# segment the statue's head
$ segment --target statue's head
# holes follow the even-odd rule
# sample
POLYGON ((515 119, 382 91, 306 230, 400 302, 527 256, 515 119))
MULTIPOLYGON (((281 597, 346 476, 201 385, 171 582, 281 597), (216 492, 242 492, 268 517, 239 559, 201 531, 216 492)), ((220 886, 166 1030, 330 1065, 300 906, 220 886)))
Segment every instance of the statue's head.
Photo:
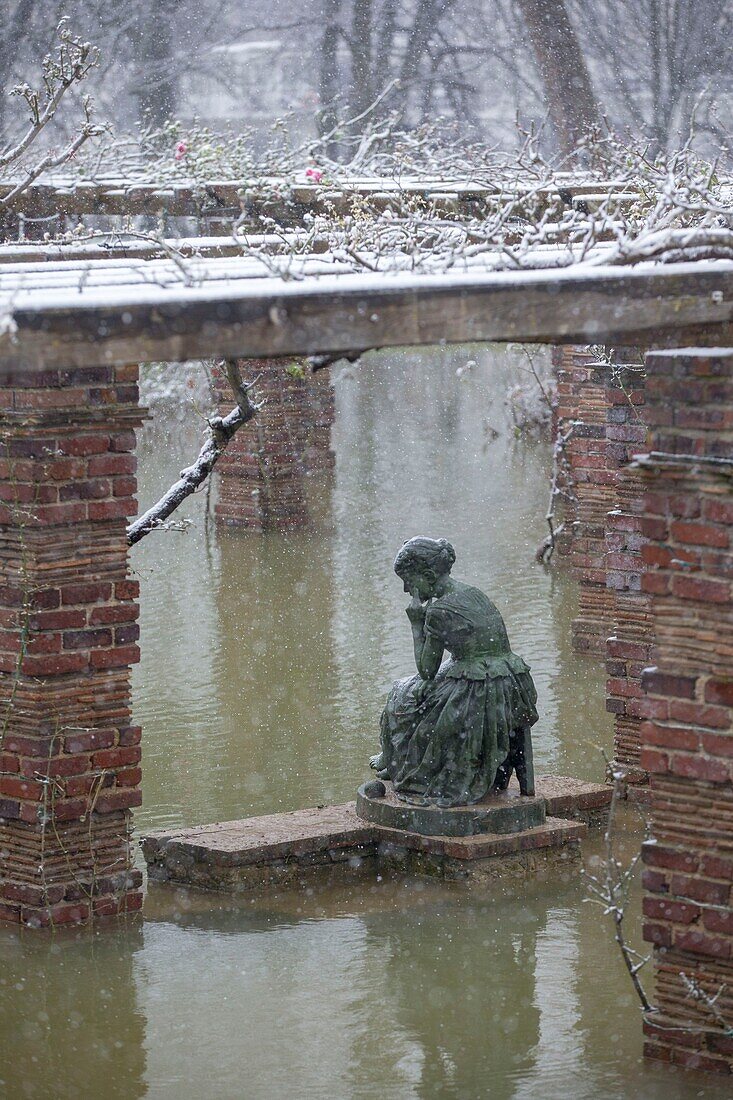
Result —
POLYGON ((434 595, 436 584, 449 574, 456 559, 455 549, 446 539, 436 540, 420 536, 411 539, 404 544, 397 555, 394 564, 394 570, 403 582, 405 591, 411 593, 417 593, 422 600, 428 599, 434 595))

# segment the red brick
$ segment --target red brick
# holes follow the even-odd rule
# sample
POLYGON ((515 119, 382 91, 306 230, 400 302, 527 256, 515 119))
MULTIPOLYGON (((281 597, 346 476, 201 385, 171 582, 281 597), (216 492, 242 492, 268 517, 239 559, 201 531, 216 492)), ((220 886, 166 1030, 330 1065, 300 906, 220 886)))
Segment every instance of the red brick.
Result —
POLYGON ((88 752, 113 746, 117 737, 116 730, 91 730, 67 733, 64 740, 66 752, 72 754, 88 752))
POLYGON ((58 821, 69 820, 79 820, 87 815, 89 808, 87 799, 73 798, 71 799, 55 800, 54 805, 54 816, 58 821))
POLYGON ((137 786, 141 783, 142 777, 142 772, 140 767, 135 767, 122 770, 116 773, 115 779, 118 786, 137 786))
POLYGON ((705 701, 711 703, 717 703, 729 707, 733 707, 733 679, 729 680, 710 679, 705 686, 705 701))
POLYGON ((729 959, 731 955, 731 942, 718 937, 710 936, 700 931, 695 930, 685 931, 675 930, 674 939, 675 946, 679 949, 706 956, 729 959))
POLYGON ((130 454, 105 454, 90 459, 88 465, 88 472, 91 477, 111 475, 131 475, 135 473, 137 464, 135 456, 130 454))
POLYGON ((134 502, 130 503, 129 497, 124 499, 107 501, 98 501, 90 502, 87 506, 88 514, 90 521, 102 521, 116 519, 124 519, 130 514, 136 512, 136 506, 134 502))
POLYGON ((93 760, 95 767, 108 768, 122 767, 126 765, 137 764, 141 757, 141 750, 139 745, 134 746, 130 746, 106 749, 94 753, 93 760))
POLYGON ((721 911, 706 909, 703 914, 703 921, 705 929, 711 932, 725 934, 733 937, 733 912, 729 910, 727 911, 721 911))
POLYGON ((64 649, 70 650, 85 649, 89 649, 108 646, 112 645, 112 631, 109 629, 90 629, 78 631, 69 631, 64 634, 64 649))
POLYGON ((126 666, 136 663, 140 660, 139 646, 134 645, 117 647, 110 649, 92 650, 89 655, 89 664, 96 669, 101 669, 126 666))
POLYGON ((679 727, 662 725, 646 722, 643 729, 643 739, 644 745, 694 752, 698 750, 700 741, 700 736, 697 732, 679 727))
POLYGON ((27 778, 22 778, 14 776, 2 775, 0 779, 0 794, 14 799, 38 802, 43 798, 43 784, 27 778))
POLYGON ((20 769, 20 764, 18 758, 14 754, 7 752, 0 752, 0 772, 11 773, 18 773, 20 769))
POLYGON ((81 671, 87 666, 87 657, 85 653, 68 653, 57 655, 52 654, 38 657, 26 657, 23 662, 23 672, 27 675, 40 677, 66 674, 81 671))
POLYGON ((34 631, 47 631, 80 628, 86 626, 86 611, 53 611, 34 613, 28 619, 30 629, 34 631))
POLYGON ((61 601, 65 605, 87 604, 110 599, 112 594, 112 584, 105 582, 91 582, 65 585, 61 588, 61 601))
POLYGON ((99 813, 106 813, 128 808, 136 807, 142 805, 142 791, 138 788, 122 788, 103 792, 95 802, 95 811, 99 813))
POLYGON ((647 771, 653 774, 665 774, 669 772, 670 768, 670 763, 668 754, 642 747, 640 755, 640 766, 647 771))
POLYGON ((703 579, 682 575, 674 575, 671 581, 671 587, 673 594, 685 599, 690 599, 702 602, 720 604, 729 602, 731 591, 729 582, 703 579))
POLYGON ((643 938, 646 942, 650 942, 660 947, 672 947, 672 931, 669 925, 662 925, 645 921, 642 927, 643 938))
POLYGON ((678 520, 671 523, 671 534, 674 539, 684 543, 725 548, 729 545, 729 535, 724 529, 700 523, 695 523, 678 520))
POLYGON ((713 500, 706 500, 703 505, 703 513, 706 519, 716 523, 733 525, 733 502, 723 499, 715 499, 713 500))
POLYGON ((141 740, 142 727, 136 726, 132 726, 120 731, 119 740, 119 744, 125 746, 139 744, 141 740))
POLYGON ((89 768, 90 760, 88 756, 79 754, 53 757, 46 760, 38 760, 37 758, 23 759, 21 767, 23 775, 33 778, 34 776, 55 777, 84 774, 89 768))
POLYGON ((733 757, 733 734, 727 736, 703 733, 702 740, 704 751, 712 755, 720 757, 733 757))
POLYGON ((654 893, 666 893, 668 890, 668 880, 666 875, 660 872, 646 869, 642 873, 642 883, 644 888, 654 893))
POLYGON ((643 902, 643 914, 655 920, 667 921, 679 924, 690 924, 697 920, 701 913, 700 905, 694 905, 665 898, 658 898, 644 897, 643 902))
POLYGON ((137 491, 137 479, 134 477, 114 477, 112 483, 113 496, 117 497, 134 497, 137 491))
POLYGON ((730 777, 729 766, 717 759, 713 759, 700 755, 692 755, 676 753, 670 757, 670 770, 673 774, 683 777, 697 779, 713 783, 727 783, 730 777))
POLYGON ((711 905, 724 905, 728 902, 730 891, 730 884, 695 877, 675 874, 672 878, 670 889, 672 894, 711 905))
POLYGON ((641 591, 650 594, 665 594, 669 591, 670 585, 670 578, 668 575, 649 572, 643 574, 641 580, 641 591))
POLYGON ((89 622, 91 626, 110 624, 115 624, 133 621, 139 617, 140 611, 138 605, 127 603, 95 608, 89 613, 89 622))
POLYGON ((114 452, 119 452, 134 451, 136 444, 136 439, 134 431, 129 430, 123 432, 117 433, 112 436, 110 442, 110 450, 114 452))
POLYGON ((97 455, 107 452, 110 444, 110 439, 108 435, 95 434, 93 435, 77 435, 64 440, 60 450, 67 455, 78 456, 97 455))
POLYGON ((646 865, 666 869, 686 872, 690 874, 697 870, 699 862, 699 856, 694 853, 667 847, 653 841, 645 841, 642 846, 643 859, 646 865))
POLYGON ((642 675, 642 685, 645 691, 650 694, 668 696, 679 698, 694 699, 697 677, 689 677, 662 672, 657 667, 651 667, 643 670, 642 675))
POLYGON ((733 858, 726 859, 716 855, 711 855, 705 854, 702 859, 701 870, 702 874, 711 878, 720 878, 733 883, 733 858))
POLYGON ((126 580, 115 583, 115 598, 119 600, 131 600, 139 598, 140 590, 139 582, 132 580, 126 580))
POLYGON ((22 756, 41 758, 53 755, 60 750, 61 738, 44 735, 34 737, 19 735, 9 731, 6 735, 4 741, 4 749, 22 756))
POLYGON ((697 726, 719 729, 726 729, 730 727, 732 715, 730 710, 726 707, 705 705, 695 702, 691 702, 673 699, 669 704, 669 716, 674 720, 697 726))

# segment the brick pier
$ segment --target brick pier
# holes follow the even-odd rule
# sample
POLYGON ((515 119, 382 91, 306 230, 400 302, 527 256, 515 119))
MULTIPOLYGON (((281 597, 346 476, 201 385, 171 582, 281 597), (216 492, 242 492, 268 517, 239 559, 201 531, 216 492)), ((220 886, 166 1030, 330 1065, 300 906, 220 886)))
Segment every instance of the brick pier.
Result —
MULTIPOLYGON (((305 486, 308 473, 330 468, 335 460, 330 445, 330 430, 334 415, 333 393, 328 368, 314 373, 304 360, 240 360, 239 365, 244 380, 258 379, 255 397, 263 403, 256 419, 237 433, 218 462, 219 492, 215 513, 219 525, 246 528, 254 531, 287 530, 306 526, 310 520, 305 486)), ((216 397, 222 416, 232 409, 232 395, 223 372, 216 369, 214 380, 216 397)))
POLYGON ((656 980, 655 1002, 659 1011, 646 1022, 646 1055, 680 1065, 723 1073, 733 1073, 733 1028, 733 608, 731 600, 733 509, 733 350, 654 352, 647 357, 647 390, 650 456, 637 464, 637 479, 643 507, 642 531, 648 542, 642 550, 646 567, 640 586, 649 599, 655 635, 654 662, 643 674, 644 704, 641 763, 651 774, 651 823, 653 839, 644 846, 644 937, 654 945, 656 980), (725 986, 713 1007, 689 989, 701 990, 710 1000, 725 986))
POLYGON ((577 502, 566 515, 570 530, 568 558, 579 583, 579 613, 573 624, 573 647, 576 652, 605 658, 608 674, 606 707, 615 716, 614 761, 629 786, 645 786, 648 773, 640 766, 641 672, 649 663, 653 638, 648 593, 641 590, 641 576, 644 570, 641 506, 638 484, 623 471, 646 439, 645 374, 638 349, 618 349, 611 364, 604 362, 586 348, 572 346, 554 350, 559 392, 558 417, 560 431, 571 432, 566 451, 577 502))
POLYGON ((140 729, 130 724, 130 666, 138 660, 138 584, 128 577, 125 519, 136 512, 135 428, 140 422, 136 366, 5 372, 0 395, 2 409, 0 517, 0 788, 0 918, 38 927, 80 921, 140 908, 140 874, 132 869, 130 846, 131 808, 140 804, 140 729))

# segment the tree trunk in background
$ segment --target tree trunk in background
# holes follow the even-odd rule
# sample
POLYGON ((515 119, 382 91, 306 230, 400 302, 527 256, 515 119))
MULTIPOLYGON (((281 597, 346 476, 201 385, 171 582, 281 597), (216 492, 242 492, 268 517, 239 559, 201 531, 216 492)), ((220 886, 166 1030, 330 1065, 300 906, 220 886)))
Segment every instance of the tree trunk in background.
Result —
POLYGON ((134 34, 134 48, 138 74, 136 93, 138 101, 138 116, 140 123, 158 127, 174 116, 178 106, 178 77, 174 63, 173 22, 178 0, 149 0, 148 6, 141 10, 134 34))
POLYGON ((560 151, 569 153, 587 130, 600 122, 599 110, 586 63, 563 0, 517 0, 517 6, 525 22, 537 65, 544 84, 550 118, 555 131, 560 151))
MULTIPOLYGON (((318 126, 320 135, 323 136, 332 130, 337 120, 336 101, 339 83, 338 64, 338 48, 340 33, 339 17, 341 10, 341 0, 325 0, 323 28, 320 45, 319 84, 319 94, 321 109, 318 126)), ((333 149, 327 148, 328 155, 333 155, 333 149)))
POLYGON ((372 0, 354 0, 352 20, 352 64, 350 98, 350 115, 355 116, 366 110, 373 103, 372 84, 372 0))

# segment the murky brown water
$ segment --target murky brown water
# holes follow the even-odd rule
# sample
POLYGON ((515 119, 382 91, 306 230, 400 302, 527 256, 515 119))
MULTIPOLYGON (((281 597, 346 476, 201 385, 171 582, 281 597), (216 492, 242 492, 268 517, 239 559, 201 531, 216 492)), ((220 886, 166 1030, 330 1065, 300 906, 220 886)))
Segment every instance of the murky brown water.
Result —
MULTIPOLYGON (((596 906, 585 904, 580 881, 552 881, 480 893, 429 883, 376 880, 356 890, 339 887, 241 900, 151 888, 142 925, 52 936, 3 931, 0 939, 3 1041, 0 1095, 11 1097, 173 1097, 218 1100, 291 1098, 522 1098, 729 1097, 729 1087, 717 1080, 642 1064, 639 1011, 596 906)), ((401 589, 389 566, 400 543, 415 532, 453 538, 458 552, 456 574, 483 587, 503 610, 514 647, 533 665, 542 716, 534 737, 537 770, 599 778, 612 731, 603 707, 603 671, 596 663, 573 657, 568 641, 576 594, 573 582, 533 565, 533 551, 545 533, 547 447, 513 437, 502 402, 522 358, 490 349, 473 355, 479 366, 455 376, 470 355, 460 351, 381 355, 338 376, 335 475, 310 481, 317 523, 311 533, 261 538, 238 534, 204 537, 201 497, 188 504, 195 529, 150 536, 133 554, 142 582, 143 661, 135 676, 136 719, 144 725, 145 770, 140 829, 223 819, 350 799, 365 774, 384 694, 393 679, 411 670, 412 654, 401 589)), ((148 437, 141 451, 141 504, 147 505, 196 450, 197 433, 184 426, 148 437)), ((621 843, 630 854, 639 842, 639 825, 628 817, 621 843)), ((585 845, 590 861, 600 842, 585 845)))

